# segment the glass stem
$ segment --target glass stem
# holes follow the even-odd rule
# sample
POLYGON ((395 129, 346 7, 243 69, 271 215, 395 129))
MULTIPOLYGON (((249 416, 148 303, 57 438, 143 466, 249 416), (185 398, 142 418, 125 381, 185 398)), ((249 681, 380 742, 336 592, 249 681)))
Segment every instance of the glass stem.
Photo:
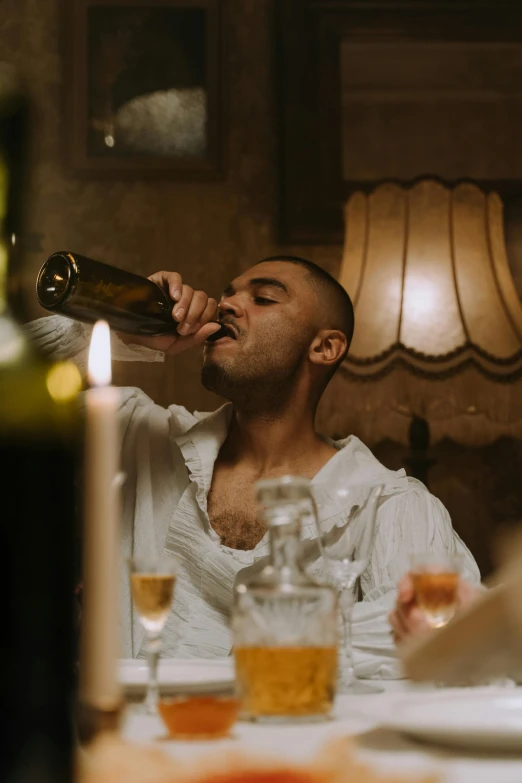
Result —
POLYGON ((339 603, 341 626, 341 642, 339 646, 339 683, 342 689, 353 684, 355 677, 352 652, 352 612, 354 601, 353 593, 351 587, 347 586, 342 586, 339 591, 339 603))
POLYGON ((161 647, 161 636, 154 632, 148 632, 147 637, 148 680, 147 692, 145 701, 146 711, 149 714, 156 714, 159 695, 158 680, 157 672, 158 668, 159 655, 161 647))

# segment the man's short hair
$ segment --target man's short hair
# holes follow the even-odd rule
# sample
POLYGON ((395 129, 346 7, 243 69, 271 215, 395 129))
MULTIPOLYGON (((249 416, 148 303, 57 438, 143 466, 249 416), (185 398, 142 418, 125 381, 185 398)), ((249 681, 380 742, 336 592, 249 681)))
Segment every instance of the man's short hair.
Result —
POLYGON ((324 303, 325 328, 337 329, 346 335, 348 349, 352 340, 354 328, 354 310, 350 296, 337 280, 325 270, 313 262, 298 256, 290 255, 274 255, 260 260, 256 264, 273 261, 292 263, 307 269, 311 280, 319 289, 321 299, 324 303))

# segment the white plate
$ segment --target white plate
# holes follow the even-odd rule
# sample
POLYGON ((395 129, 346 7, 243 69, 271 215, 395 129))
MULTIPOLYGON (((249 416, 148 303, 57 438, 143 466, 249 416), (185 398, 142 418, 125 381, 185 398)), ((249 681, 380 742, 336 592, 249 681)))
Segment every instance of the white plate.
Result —
MULTIPOLYGON (((228 691, 234 687, 234 670, 233 659, 231 657, 216 659, 160 659, 158 670, 158 677, 161 693, 203 693, 228 691)), ((120 659, 119 664, 119 678, 125 692, 129 695, 138 695, 145 692, 148 674, 147 664, 145 660, 139 659, 120 659)))
POLYGON ((411 737, 434 743, 460 748, 501 751, 522 751, 522 689, 502 691, 498 690, 459 690, 447 691, 443 694, 419 694, 404 700, 394 702, 392 713, 384 722, 385 726, 401 732, 411 737))

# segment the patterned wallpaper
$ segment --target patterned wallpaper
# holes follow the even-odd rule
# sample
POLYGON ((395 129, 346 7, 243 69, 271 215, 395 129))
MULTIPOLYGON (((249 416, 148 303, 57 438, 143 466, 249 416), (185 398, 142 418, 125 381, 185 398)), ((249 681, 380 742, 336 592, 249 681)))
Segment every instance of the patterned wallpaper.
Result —
MULTIPOLYGON (((193 285, 217 296, 232 277, 260 257, 280 251, 276 241, 277 209, 276 81, 273 64, 273 0, 226 0, 226 94, 228 167, 226 178, 221 182, 197 183, 80 180, 69 173, 63 161, 63 140, 67 132, 62 111, 64 65, 60 53, 61 34, 59 10, 62 0, 2 0, 0 19, 0 58, 16 63, 29 84, 38 112, 37 136, 34 141, 29 233, 25 240, 27 255, 25 287, 31 317, 41 316, 34 294, 34 280, 39 266, 50 252, 67 248, 143 274, 169 268, 180 272, 193 285)), ((123 363, 115 367, 116 383, 139 386, 160 404, 179 403, 194 411, 214 409, 221 401, 200 386, 198 354, 192 352, 160 364, 123 363)), ((464 477, 461 503, 444 477, 433 489, 448 503, 458 529, 473 547, 486 572, 490 566, 489 540, 479 548, 476 536, 483 537, 482 527, 469 515, 465 492, 469 489, 469 476, 464 477)), ((519 207, 508 232, 508 247, 517 283, 522 290, 522 211, 519 207)), ((337 275, 341 252, 339 247, 284 247, 284 252, 303 254, 337 275)), ((498 522, 519 517, 519 499, 514 504, 508 497, 507 508, 497 509, 498 522)), ((390 467, 400 467, 400 458, 384 452, 380 455, 390 467)), ((492 526, 491 505, 484 503, 490 509, 483 525, 492 526)), ((495 503, 504 494, 494 489, 495 503)))
MULTIPOLYGON (((63 141, 67 132, 62 112, 64 64, 61 55, 61 41, 68 32, 61 27, 59 9, 63 0, 2 0, 0 19, 0 57, 18 65, 33 96, 38 112, 37 133, 34 141, 29 234, 26 238, 27 257, 25 287, 30 317, 42 315, 33 292, 36 272, 49 253, 67 248, 146 275, 167 267, 182 273, 190 284, 216 296, 233 276, 259 258, 279 250, 311 258, 336 275, 340 267, 340 247, 277 246, 277 195, 276 80, 273 51, 275 0, 225 0, 226 143, 228 162, 224 181, 189 183, 161 181, 109 181, 75 178, 64 164, 63 141)), ((221 401, 201 387, 199 380, 199 355, 192 351, 162 365, 122 364, 114 369, 118 383, 139 386, 162 405, 175 402, 200 411, 215 408, 221 401)), ((522 289, 522 205, 508 209, 507 243, 516 283, 522 289)))
MULTIPOLYGON (((276 252, 277 195, 275 81, 273 70, 273 0, 226 0, 226 50, 227 174, 223 182, 195 183, 83 180, 72 176, 64 164, 63 140, 67 132, 62 111, 64 65, 59 51, 62 32, 59 15, 60 0, 3 0, 0 18, 0 57, 18 65, 31 91, 38 110, 37 135, 35 139, 25 286, 31 316, 42 315, 33 295, 35 274, 48 253, 66 248, 144 274, 168 268, 181 272, 192 286, 204 288, 216 295, 239 270, 261 257, 276 252)), ((118 383, 138 385, 161 404, 178 403, 197 410, 213 409, 219 404, 218 398, 205 391, 199 383, 199 356, 193 353, 169 360, 163 365, 123 365, 114 369, 118 383)), ((285 247, 285 252, 301 253, 336 273, 340 258, 340 249, 285 247)))

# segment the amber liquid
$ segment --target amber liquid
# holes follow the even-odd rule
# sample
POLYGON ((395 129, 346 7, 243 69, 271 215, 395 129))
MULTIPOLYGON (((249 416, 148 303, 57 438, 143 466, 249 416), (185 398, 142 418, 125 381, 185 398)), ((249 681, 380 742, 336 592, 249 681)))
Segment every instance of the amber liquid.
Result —
POLYGON ((416 602, 430 625, 435 628, 442 627, 454 616, 457 606, 457 599, 459 579, 459 575, 451 572, 440 572, 434 573, 422 572, 412 574, 416 602))
POLYGON ((192 739, 207 739, 228 736, 231 727, 237 718, 241 702, 235 696, 208 696, 183 696, 159 700, 158 710, 172 737, 192 739))
POLYGON ((234 651, 237 683, 245 715, 252 718, 299 718, 328 716, 332 709, 337 675, 337 648, 334 646, 323 647, 236 647, 234 651))
POLYGON ((140 615, 143 625, 149 630, 161 630, 167 619, 173 599, 175 576, 171 575, 156 574, 134 573, 131 578, 132 592, 135 607, 140 615))

